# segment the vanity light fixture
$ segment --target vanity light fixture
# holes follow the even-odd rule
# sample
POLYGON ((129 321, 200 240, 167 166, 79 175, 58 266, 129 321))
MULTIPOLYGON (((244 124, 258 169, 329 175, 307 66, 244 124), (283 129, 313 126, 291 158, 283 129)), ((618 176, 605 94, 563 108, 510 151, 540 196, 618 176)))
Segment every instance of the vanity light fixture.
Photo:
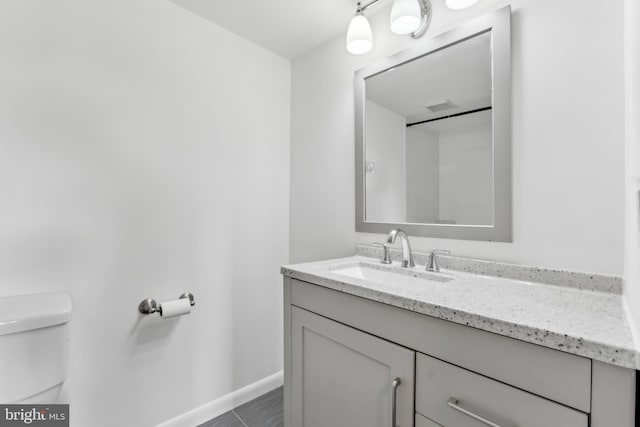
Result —
MULTIPOLYGON (((390 18, 390 28, 393 33, 402 35, 411 34, 413 38, 419 38, 425 33, 430 23, 432 12, 430 0, 394 0, 392 7, 390 18)), ((362 12, 383 0, 373 0, 363 6, 358 2, 355 16, 351 20, 347 33, 346 47, 348 52, 357 55, 364 54, 370 51, 373 46, 373 40, 371 28, 369 22, 362 12)))
POLYGON ((480 0, 445 0, 445 3, 448 8, 456 10, 464 9, 469 7, 473 5, 479 1, 480 0))
POLYGON ((373 43, 371 26, 370 26, 369 22, 362 12, 363 11, 358 11, 351 21, 348 29, 346 46, 348 51, 353 54, 358 55, 369 52, 372 48, 373 43))
POLYGON ((422 19, 421 8, 417 0, 395 0, 392 6, 390 17, 390 28, 393 33, 400 35, 404 35, 412 33, 419 28, 422 19))

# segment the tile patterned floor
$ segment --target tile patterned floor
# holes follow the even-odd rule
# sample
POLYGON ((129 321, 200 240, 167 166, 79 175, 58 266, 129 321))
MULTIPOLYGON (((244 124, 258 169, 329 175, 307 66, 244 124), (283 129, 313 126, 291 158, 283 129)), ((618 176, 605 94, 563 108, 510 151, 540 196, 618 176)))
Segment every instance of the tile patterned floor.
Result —
POLYGON ((222 415, 203 424, 197 427, 283 427, 283 388, 279 387, 222 415))

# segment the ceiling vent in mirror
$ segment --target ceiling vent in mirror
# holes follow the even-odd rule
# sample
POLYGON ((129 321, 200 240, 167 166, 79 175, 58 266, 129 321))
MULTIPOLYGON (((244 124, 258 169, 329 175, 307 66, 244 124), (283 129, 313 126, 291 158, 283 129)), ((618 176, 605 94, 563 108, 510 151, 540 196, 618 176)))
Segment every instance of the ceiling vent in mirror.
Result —
POLYGON ((426 104, 425 107, 430 110, 430 111, 435 113, 456 108, 458 107, 448 99, 446 99, 446 100, 435 103, 426 104))

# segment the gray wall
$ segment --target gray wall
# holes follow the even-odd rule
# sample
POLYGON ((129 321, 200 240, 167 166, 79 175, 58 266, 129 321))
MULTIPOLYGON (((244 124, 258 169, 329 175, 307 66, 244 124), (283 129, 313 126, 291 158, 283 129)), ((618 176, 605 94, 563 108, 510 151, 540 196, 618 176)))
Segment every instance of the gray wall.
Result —
POLYGON ((374 102, 367 100, 366 105, 367 124, 365 132, 367 136, 366 151, 366 162, 375 162, 375 173, 366 173, 366 216, 369 221, 396 221, 405 222, 406 216, 406 185, 405 162, 405 119, 400 115, 374 102))
POLYGON ((69 290, 74 302, 70 344, 69 371, 63 398, 71 403, 72 426, 154 426, 282 370, 282 314, 280 265, 288 261, 288 213, 290 102, 290 62, 168 1, 136 0, 83 1, 3 1, 0 10, 0 198, 0 295, 69 290), (143 298, 175 299, 184 291, 193 291, 197 301, 191 315, 172 319, 140 318, 136 307, 143 298))
MULTIPOLYGON (((604 7, 597 1, 570 0, 559 2, 551 0, 486 0, 465 11, 457 12, 445 9, 441 2, 434 2, 434 19, 426 37, 437 34, 475 16, 507 4, 512 5, 513 107, 513 202, 514 242, 510 244, 421 238, 412 238, 413 246, 420 251, 443 247, 458 255, 593 272, 622 274, 624 254, 624 111, 623 1, 614 1, 604 7)), ((390 34, 388 28, 389 5, 384 5, 371 18, 376 47, 369 54, 359 57, 349 56, 344 47, 344 33, 292 62, 291 204, 291 257, 294 262, 352 254, 354 243, 379 241, 383 236, 354 233, 354 135, 353 72, 375 60, 421 42, 390 34)))
POLYGON ((626 216, 625 239, 625 292, 632 317, 636 342, 640 344, 640 278, 640 118, 640 3, 636 0, 625 0, 625 78, 626 148, 626 216))
POLYGON ((406 131, 406 157, 407 179, 406 189, 407 211, 407 222, 432 223, 439 218, 439 195, 440 176, 439 169, 439 143, 437 134, 424 130, 419 130, 414 127, 409 127, 406 131))

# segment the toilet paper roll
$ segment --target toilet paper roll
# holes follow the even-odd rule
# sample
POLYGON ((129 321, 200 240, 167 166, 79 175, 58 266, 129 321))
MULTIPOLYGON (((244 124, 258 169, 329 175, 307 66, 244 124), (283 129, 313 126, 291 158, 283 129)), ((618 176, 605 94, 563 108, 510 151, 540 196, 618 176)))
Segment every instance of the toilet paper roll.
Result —
POLYGON ((180 299, 163 302, 160 305, 160 313, 163 318, 167 318, 179 316, 191 313, 191 307, 190 302, 188 298, 182 298, 180 299))

